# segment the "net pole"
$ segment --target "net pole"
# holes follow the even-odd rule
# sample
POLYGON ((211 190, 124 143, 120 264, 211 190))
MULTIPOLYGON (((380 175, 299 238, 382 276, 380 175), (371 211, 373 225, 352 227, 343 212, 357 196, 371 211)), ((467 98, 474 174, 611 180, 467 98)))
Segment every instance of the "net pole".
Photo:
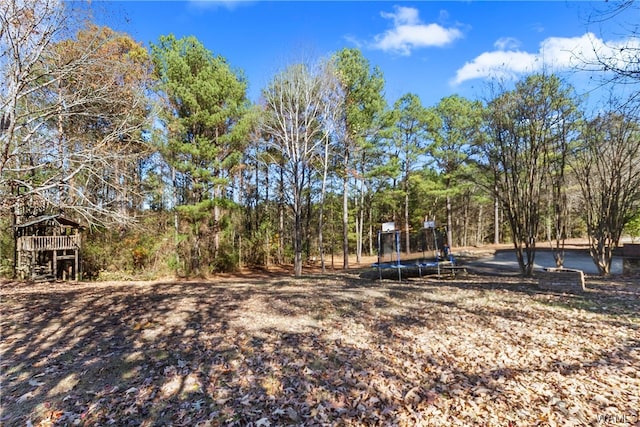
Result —
POLYGON ((378 252, 378 264, 377 262, 378 268, 379 278, 380 282, 382 279, 382 275, 381 273, 382 269, 380 264, 381 260, 381 231, 378 231, 377 236, 378 248, 377 246, 378 252))
POLYGON ((400 250, 400 232, 396 230, 395 233, 395 237, 396 255, 397 259, 396 263, 398 271, 398 280, 401 281, 401 271, 400 250))
POLYGON ((440 278, 440 261, 438 244, 438 240, 437 231, 435 227, 433 229, 434 244, 435 250, 435 259, 437 271, 437 277, 440 278))

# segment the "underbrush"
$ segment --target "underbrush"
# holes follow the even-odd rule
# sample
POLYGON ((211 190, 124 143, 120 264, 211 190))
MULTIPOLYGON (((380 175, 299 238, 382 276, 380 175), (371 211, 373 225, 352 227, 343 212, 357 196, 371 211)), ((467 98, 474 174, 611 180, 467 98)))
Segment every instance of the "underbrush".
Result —
POLYGON ((157 212, 147 212, 140 219, 138 223, 128 228, 122 228, 117 230, 94 228, 85 233, 82 251, 82 261, 83 279, 88 280, 149 280, 172 275, 173 273, 169 260, 174 249, 173 235, 168 214, 157 212))

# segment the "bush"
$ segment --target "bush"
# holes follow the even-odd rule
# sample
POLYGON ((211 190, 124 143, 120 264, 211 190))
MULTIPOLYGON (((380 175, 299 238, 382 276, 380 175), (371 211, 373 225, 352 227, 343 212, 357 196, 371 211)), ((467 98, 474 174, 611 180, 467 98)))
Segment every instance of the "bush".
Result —
POLYGON ((14 249, 13 234, 10 221, 8 218, 0 218, 0 277, 5 277, 10 278, 13 274, 13 253, 14 249))
POLYGON ((229 245, 223 245, 220 249, 217 257, 213 259, 209 265, 211 273, 220 272, 233 272, 238 270, 239 264, 239 255, 236 249, 229 245))
POLYGON ((635 243, 636 239, 640 238, 640 212, 639 210, 625 226, 624 230, 626 234, 628 234, 631 238, 633 243, 635 243))
POLYGON ((84 235, 82 252, 83 278, 91 280, 110 280, 151 279, 167 275, 170 269, 168 251, 174 251, 173 244, 172 232, 167 225, 169 218, 167 213, 149 211, 141 218, 140 223, 126 229, 115 230, 109 229, 94 229, 84 235))

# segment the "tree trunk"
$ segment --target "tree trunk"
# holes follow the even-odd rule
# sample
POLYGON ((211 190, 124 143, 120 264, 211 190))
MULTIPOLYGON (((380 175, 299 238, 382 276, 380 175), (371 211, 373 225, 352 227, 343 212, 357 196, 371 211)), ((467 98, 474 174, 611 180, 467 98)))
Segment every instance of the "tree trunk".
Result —
POLYGON ((453 246, 452 231, 453 226, 452 219, 452 215, 451 198, 449 194, 447 194, 446 199, 446 204, 447 226, 447 243, 450 250, 453 246))
POLYGON ((345 176, 343 179, 343 214, 342 218, 343 232, 343 269, 349 269, 349 250, 348 227, 348 178, 345 171, 345 176))
MULTIPOLYGON (((214 250, 213 259, 217 259, 219 255, 220 241, 220 224, 221 212, 219 207, 216 202, 214 206, 213 212, 214 228, 214 250)), ((217 202, 219 196, 216 194, 214 197, 217 202)))
POLYGON ((318 231, 318 248, 321 267, 322 273, 326 272, 325 260, 324 251, 324 237, 323 233, 324 221, 324 205, 325 185, 325 181, 323 180, 322 188, 321 193, 321 199, 319 208, 318 231))
POLYGON ((369 247, 369 256, 372 256, 374 254, 373 241, 374 236, 373 227, 373 223, 371 203, 370 197, 369 196, 368 217, 368 221, 369 225, 368 229, 369 247))
POLYGON ((361 181, 360 194, 359 198, 360 198, 358 213, 359 217, 359 222, 357 228, 357 236, 358 242, 357 246, 356 261, 359 265, 361 263, 362 257, 363 240, 364 232, 364 183, 365 182, 361 181))
POLYGON ((304 186, 304 175, 301 176, 297 162, 291 171, 293 176, 293 195, 294 237, 293 241, 294 257, 294 273, 295 277, 300 277, 302 274, 302 253, 303 249, 302 245, 303 241, 302 206, 302 189, 304 186))
POLYGON ((500 212, 499 207, 499 199, 497 196, 497 190, 496 188, 496 193, 494 196, 494 244, 497 245, 500 243, 500 225, 499 216, 500 212))
POLYGON ((410 243, 410 234, 409 211, 409 197, 408 178, 408 174, 405 178, 404 189, 405 189, 404 206, 404 211, 405 233, 405 246, 406 244, 405 250, 407 254, 411 254, 410 243))
POLYGON ((174 235, 174 245, 175 249, 174 251, 176 259, 178 265, 180 260, 179 257, 178 245, 179 243, 179 220, 177 207, 178 205, 178 195, 177 180, 176 169, 173 167, 171 167, 172 180, 173 190, 173 207, 174 235))
POLYGON ((278 232, 279 236, 278 241, 278 263, 281 265, 284 261, 284 169, 280 167, 279 197, 278 204, 278 232))
MULTIPOLYGON (((312 205, 310 184, 309 182, 309 191, 307 191, 306 204, 306 212, 305 225, 303 229, 303 239, 304 243, 303 246, 305 254, 305 259, 309 259, 311 255, 311 242, 312 238, 311 229, 312 205)), ((308 179, 310 180, 310 176, 308 179)))
MULTIPOLYGON (((12 246, 12 278, 15 279, 17 278, 18 258, 18 251, 17 242, 18 236, 16 227, 17 223, 15 207, 13 205, 10 209, 11 221, 12 246)), ((13 194, 13 188, 12 190, 12 196, 13 194)))
MULTIPOLYGON (((269 167, 267 164, 266 168, 265 179, 265 198, 264 202, 265 206, 265 215, 270 221, 269 208, 269 167)), ((270 264, 270 237, 271 230, 269 226, 265 231, 265 267, 268 268, 270 264)))
POLYGON ((294 275, 299 278, 302 274, 302 220, 300 210, 300 206, 296 206, 294 215, 295 219, 294 230, 294 275))
POLYGON ((478 219, 478 221, 476 233, 476 246, 480 246, 484 243, 483 240, 484 227, 483 222, 484 219, 483 214, 483 206, 482 202, 479 206, 478 219))
POLYGON ((532 276, 535 259, 535 246, 531 246, 530 244, 524 244, 514 243, 517 258, 520 270, 524 277, 530 277, 532 276))
POLYGON ((324 223, 324 210, 328 170, 329 150, 329 138, 325 137, 323 165, 323 175, 322 179, 320 201, 319 205, 318 226, 318 248, 322 272, 325 274, 326 270, 324 252, 324 237, 323 233, 324 223))
POLYGON ((600 275, 605 276, 609 276, 610 274, 613 255, 613 248, 617 245, 604 233, 600 233, 596 232, 590 232, 590 245, 589 252, 594 263, 597 267, 600 275))
POLYGON ((461 245, 465 247, 468 246, 468 242, 469 220, 469 206, 471 202, 470 198, 467 194, 465 197, 464 210, 463 208, 464 213, 463 226, 463 235, 461 245))

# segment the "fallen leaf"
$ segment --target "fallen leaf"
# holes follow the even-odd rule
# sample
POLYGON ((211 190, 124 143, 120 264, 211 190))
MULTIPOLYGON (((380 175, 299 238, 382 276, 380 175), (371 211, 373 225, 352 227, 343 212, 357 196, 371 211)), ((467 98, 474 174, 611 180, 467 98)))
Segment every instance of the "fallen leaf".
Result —
POLYGON ((407 392, 404 397, 404 402, 408 404, 415 404, 419 403, 422 399, 421 395, 420 394, 420 388, 418 387, 414 387, 407 392))
POLYGON ((34 397, 34 393, 30 391, 26 393, 21 396, 16 400, 18 403, 22 403, 34 397))
POLYGON ((291 407, 287 407, 286 412, 288 416, 291 420, 295 422, 299 421, 299 416, 295 409, 291 407))

